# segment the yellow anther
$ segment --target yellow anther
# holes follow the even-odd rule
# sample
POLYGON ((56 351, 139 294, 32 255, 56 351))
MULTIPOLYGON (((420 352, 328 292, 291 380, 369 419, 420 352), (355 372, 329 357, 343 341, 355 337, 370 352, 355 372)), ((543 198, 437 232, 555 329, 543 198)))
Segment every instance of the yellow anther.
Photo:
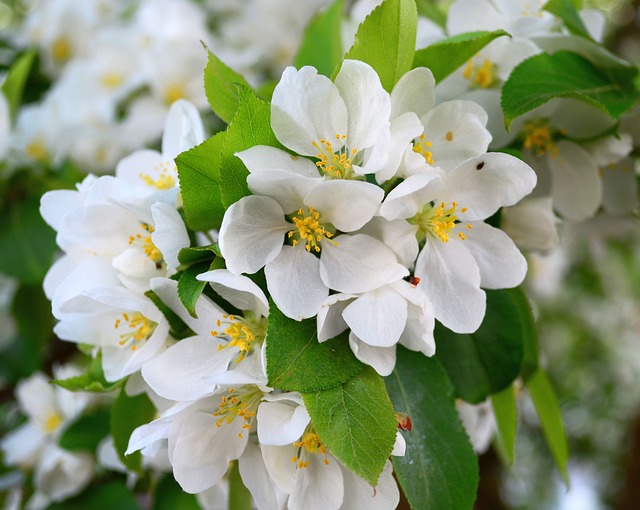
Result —
POLYGON ((454 137, 454 135, 452 131, 448 131, 445 135, 445 139, 448 141, 452 141, 454 137))
POLYGON ((123 347, 129 345, 132 350, 136 350, 138 343, 147 340, 153 333, 157 325, 156 323, 151 321, 139 312, 135 312, 132 314, 122 313, 122 317, 124 321, 120 319, 116 319, 114 325, 115 329, 119 329, 121 326, 129 329, 129 331, 120 335, 119 345, 123 347))
POLYGON ((489 88, 496 85, 497 80, 495 74, 495 65, 490 59, 484 59, 481 65, 476 65, 471 59, 467 62, 463 70, 463 77, 470 81, 470 86, 473 87, 489 88))
POLYGON ((148 186, 153 187, 160 190, 171 189, 175 187, 177 182, 175 177, 177 172, 176 166, 173 161, 165 161, 153 168, 158 174, 158 179, 154 179, 150 176, 146 174, 139 174, 140 179, 148 186))
MULTIPOLYGON (((353 175, 352 164, 352 159, 348 157, 348 149, 346 145, 347 136, 343 134, 335 134, 335 139, 342 144, 337 153, 330 142, 324 139, 319 140, 319 142, 312 142, 313 146, 318 149, 316 166, 328 177, 333 178, 349 178, 353 175)), ((351 153, 354 157, 357 153, 357 149, 352 149, 351 153)))
POLYGON ((28 143, 25 149, 25 153, 32 159, 36 161, 43 162, 47 161, 49 159, 49 155, 44 143, 41 139, 35 139, 28 143))
POLYGON ((72 55, 72 48, 70 42, 64 37, 62 36, 55 39, 52 44, 51 49, 51 54, 54 60, 59 63, 62 63, 68 60, 72 55))
POLYGON ((424 134, 421 134, 418 142, 414 142, 413 151, 419 154, 421 154, 429 165, 434 165, 434 161, 432 151, 428 150, 432 146, 432 142, 424 138, 426 138, 424 134))
MULTIPOLYGON (((330 240, 333 236, 333 233, 327 230, 325 226, 320 223, 320 213, 313 208, 309 208, 306 214, 301 208, 292 219, 296 229, 288 232, 287 237, 292 238, 292 245, 295 246, 301 241, 305 243, 305 248, 309 253, 312 250, 318 254, 321 250, 320 242, 324 239, 330 240)), ((330 241, 335 245, 335 241, 330 241)))
POLYGON ((525 138, 523 144, 524 148, 532 151, 535 155, 540 156, 548 154, 552 157, 556 156, 558 152, 558 149, 554 142, 552 129, 549 126, 546 120, 540 121, 530 121, 525 124, 524 131, 525 138))
POLYGON ((57 430, 62 423, 62 419, 60 415, 54 412, 52 412, 47 414, 43 424, 43 428, 46 434, 50 434, 57 430))
MULTIPOLYGON (((435 205, 429 204, 425 205, 422 211, 412 218, 407 221, 418 226, 418 234, 420 238, 424 238, 428 234, 437 238, 442 242, 448 242, 451 232, 459 221, 457 214, 457 202, 453 202, 449 203, 441 202, 437 208, 435 205)), ((467 237, 463 234, 458 232, 458 237, 463 240, 467 237)), ((467 208, 463 208, 460 212, 465 212, 467 208)))

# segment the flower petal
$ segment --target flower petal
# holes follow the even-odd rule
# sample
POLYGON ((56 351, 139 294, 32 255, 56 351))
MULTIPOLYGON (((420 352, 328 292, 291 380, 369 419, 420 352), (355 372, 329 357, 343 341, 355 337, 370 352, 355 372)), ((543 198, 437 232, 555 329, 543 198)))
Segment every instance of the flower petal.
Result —
POLYGON ((349 344, 352 351, 358 360, 372 367, 381 376, 387 376, 391 374, 395 366, 396 356, 396 346, 393 345, 389 347, 373 346, 361 340, 352 332, 349 336, 349 344))
POLYGON ((263 402, 259 406, 257 415, 258 429, 258 437, 261 444, 280 446, 290 445, 301 437, 310 421, 310 417, 304 405, 294 405, 281 401, 263 402))
POLYGON ((181 249, 190 245, 189 237, 184 222, 176 209, 170 205, 162 202, 158 202, 151 206, 151 213, 154 221, 155 229, 152 234, 152 239, 153 243, 161 252, 166 263, 170 270, 175 270, 179 264, 178 257, 178 253, 181 249))
POLYGON ((343 476, 338 461, 329 456, 327 465, 323 455, 310 455, 308 459, 309 465, 302 469, 297 469, 294 489, 289 499, 288 510, 339 510, 344 494, 343 476))
POLYGON ((268 316, 268 301, 262 289, 247 277, 240 275, 236 275, 225 269, 216 269, 197 275, 196 280, 209 282, 214 291, 239 310, 248 310, 253 311, 264 317, 268 316))
POLYGON ((285 213, 289 214, 299 209, 303 203, 304 197, 322 182, 322 178, 319 177, 313 178, 306 177, 283 170, 263 170, 263 171, 252 173, 247 178, 247 183, 250 190, 257 195, 264 195, 273 199, 279 203, 285 213))
POLYGON ((347 329, 348 327, 342 316, 342 311, 356 296, 349 294, 344 294, 343 293, 330 295, 325 301, 317 315, 318 342, 324 342, 338 335, 347 329))
POLYGON ((205 138, 203 125, 198 110, 194 104, 184 99, 179 99, 171 104, 165 124, 162 140, 162 153, 165 158, 172 160, 179 154, 203 142, 205 138))
POLYGON ((395 480, 393 476, 393 470, 391 462, 387 460, 382 473, 379 478, 375 489, 362 479, 341 465, 344 481, 344 497, 341 510, 390 510, 397 507, 400 499, 399 491, 395 480))
POLYGON ((430 69, 424 67, 420 67, 405 73, 395 85, 391 93, 391 119, 395 119, 407 112, 413 112, 421 119, 428 111, 432 109, 435 103, 435 80, 430 69))
POLYGON ((240 158, 251 174, 266 170, 284 170, 288 172, 306 177, 315 178, 319 177, 319 172, 317 166, 309 159, 296 156, 275 147, 259 145, 237 153, 235 155, 240 158))
POLYGON ((243 454, 239 459, 238 467, 244 484, 250 492, 254 500, 257 507, 261 510, 277 510, 282 507, 278 502, 277 486, 272 481, 270 473, 266 466, 259 446, 249 442, 243 454))

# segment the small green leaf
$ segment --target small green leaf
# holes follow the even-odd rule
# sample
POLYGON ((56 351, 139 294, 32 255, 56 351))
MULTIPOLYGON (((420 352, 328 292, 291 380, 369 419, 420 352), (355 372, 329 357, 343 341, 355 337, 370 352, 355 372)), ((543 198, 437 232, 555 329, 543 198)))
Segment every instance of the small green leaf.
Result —
POLYGON ((302 393, 303 400, 311 417, 312 423, 321 440, 331 452, 348 468, 371 484, 375 486, 395 443, 397 426, 392 405, 382 380, 375 370, 367 366, 345 383, 333 388, 310 393, 302 393))
POLYGON ((66 429, 58 441, 59 446, 65 449, 73 451, 78 450, 86 450, 95 452, 99 443, 109 434, 110 428, 110 415, 108 410, 101 409, 88 414, 83 415, 66 429))
POLYGON ((127 486, 124 481, 117 480, 113 480, 102 484, 92 484, 83 492, 77 496, 49 506, 46 510, 85 510, 89 509, 94 510, 140 510, 134 494, 127 486))
POLYGON ((386 0, 371 12, 358 28, 353 45, 344 58, 360 60, 369 64, 378 74, 384 88, 390 92, 400 77, 410 70, 414 57, 416 40, 417 18, 417 12, 415 0, 386 0))
POLYGON ((458 510, 471 509, 475 498, 478 476, 477 458, 459 419, 454 400, 454 389, 438 360, 398 347, 395 371, 385 381, 396 411, 407 413, 411 420, 412 429, 403 433, 407 444, 405 457, 392 457, 396 476, 413 510, 454 509, 458 510))
POLYGON ((328 8, 318 14, 310 23, 307 28, 295 60, 295 66, 299 69, 304 66, 309 65, 315 67, 321 75, 330 76, 336 67, 341 61, 343 54, 341 35, 343 4, 343 0, 335 0, 328 8))
POLYGON ((520 373, 525 381, 538 369, 538 337, 531 306, 527 297, 521 287, 516 287, 507 291, 512 299, 517 311, 520 321, 523 344, 523 358, 520 373))
POLYGON ((225 209, 221 202, 220 179, 221 152, 225 136, 225 132, 220 132, 195 147, 178 155, 176 162, 180 183, 181 193, 184 205, 186 223, 189 228, 196 231, 204 231, 219 228, 224 214, 225 209))
POLYGON ((569 97, 579 99, 597 107, 614 118, 618 118, 621 114, 633 107, 640 99, 640 93, 634 89, 633 81, 639 71, 634 67, 599 67, 580 55, 566 51, 559 51, 551 55, 542 53, 529 58, 518 65, 512 72, 502 90, 501 104, 505 119, 505 125, 509 126, 512 120, 557 97, 569 97))
POLYGON ((152 510, 200 510, 201 508, 197 501, 196 496, 192 494, 185 493, 176 481, 172 474, 168 474, 162 478, 155 491, 152 510))
POLYGON ((178 254, 178 259, 181 265, 185 265, 186 266, 205 261, 212 262, 216 256, 221 257, 221 254, 217 243, 205 246, 187 247, 181 249, 178 254))
POLYGON ((568 487, 569 484, 569 476, 567 467, 569 452, 565 431, 560 408, 556 395, 545 371, 539 368, 529 379, 526 384, 528 390, 538 415, 544 436, 554 458, 557 467, 563 480, 568 487))
POLYGON ((37 52, 34 48, 24 53, 17 58, 9 69, 1 88, 2 92, 5 96, 9 105, 11 117, 14 118, 22 100, 23 91, 37 52))
POLYGON ((510 36, 503 29, 494 31, 481 31, 459 34, 437 42, 425 48, 416 51, 412 67, 428 67, 432 72, 436 82, 440 82, 474 56, 488 44, 495 39, 502 36, 510 36))
POLYGON ((141 455, 139 451, 133 453, 127 456, 124 454, 127 449, 129 439, 132 433, 137 427, 150 422, 155 417, 156 411, 155 407, 145 393, 137 396, 128 396, 123 388, 122 388, 111 409, 110 430, 114 440, 114 445, 120 459, 126 467, 138 473, 142 473, 141 460, 141 455))
POLYGON ((208 53, 208 62, 205 68, 204 75, 204 82, 205 92, 209 103, 212 109, 224 122, 229 123, 237 111, 239 98, 238 91, 235 84, 239 83, 249 87, 251 87, 243 76, 230 68, 225 64, 215 55, 210 50, 208 53))
POLYGON ((33 196, 22 202, 16 202, 4 207, 0 211, 0 245, 7 248, 0 251, 0 272, 19 278, 24 284, 33 285, 41 284, 47 271, 51 267, 56 250, 55 233, 42 219, 39 212, 39 197, 33 196))
POLYGON ((149 290, 143 294, 147 296, 162 313, 169 323, 171 335, 172 336, 177 339, 186 338, 195 335, 189 327, 183 320, 160 299, 160 297, 151 290, 149 290))
POLYGON ((302 321, 296 321, 285 316, 271 301, 266 346, 267 370, 269 385, 283 390, 307 392, 334 387, 347 381, 361 371, 364 365, 354 357, 349 345, 347 332, 323 343, 318 342, 316 320, 312 318, 302 321))
POLYGON ((494 393, 491 397, 491 401, 492 407, 496 421, 498 434, 497 433, 499 447, 509 464, 513 464, 515 457, 515 446, 517 426, 517 410, 513 385, 500 392, 494 393))
POLYGON ((108 382, 104 377, 102 366, 102 355, 99 351, 95 358, 91 359, 87 372, 81 375, 62 380, 53 380, 51 383, 73 392, 79 392, 106 393, 111 392, 119 388, 126 382, 126 378, 113 382, 108 382))
POLYGON ((270 104, 258 98, 248 87, 238 86, 239 94, 239 106, 235 116, 228 128, 222 151, 221 178, 221 187, 222 203, 227 207, 243 197, 251 194, 248 188, 246 180, 249 172, 235 153, 257 145, 265 145, 282 148, 271 128, 270 121, 270 104))
POLYGON ((216 258, 211 263, 207 262, 200 262, 192 265, 183 271, 178 283, 178 295, 181 302, 192 317, 197 318, 196 308, 196 304, 208 282, 196 280, 198 275, 213 269, 220 269, 224 267, 224 263, 222 259, 216 258))
POLYGON ((570 32, 577 35, 591 39, 591 37, 588 31, 579 15, 573 0, 550 0, 544 5, 543 9, 563 20, 565 25, 570 32))
POLYGON ((484 320, 478 330, 471 334, 456 334, 437 323, 435 333, 437 348, 436 355, 446 370, 459 396, 470 403, 478 403, 486 399, 488 395, 507 388, 519 374, 523 356, 523 344, 522 331, 518 311, 507 290, 487 290, 487 309, 484 320))

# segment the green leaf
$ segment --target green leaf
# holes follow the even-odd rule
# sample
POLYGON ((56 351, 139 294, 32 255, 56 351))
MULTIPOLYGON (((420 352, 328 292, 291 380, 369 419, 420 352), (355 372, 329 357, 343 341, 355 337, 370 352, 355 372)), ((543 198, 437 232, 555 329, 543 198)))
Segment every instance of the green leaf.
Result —
POLYGON ((229 488, 229 510, 252 510, 253 507, 251 494, 243 481, 239 469, 238 461, 232 461, 228 472, 229 488))
POLYGON ((195 335, 189 327, 183 320, 160 299, 160 297, 151 290, 144 293, 144 295, 148 297, 161 312, 169 323, 171 336, 177 339, 186 338, 195 335))
POLYGON ((83 415, 66 429, 58 441, 59 446, 65 449, 73 451, 78 450, 86 450, 95 452, 100 441, 106 437, 110 431, 110 416, 109 411, 100 409, 90 414, 83 415))
POLYGON ((432 0, 416 0, 417 10, 419 15, 431 20, 439 26, 445 29, 446 25, 446 14, 439 6, 432 3, 432 0))
POLYGON ((579 15, 573 0, 550 0, 544 5, 543 9, 563 20, 565 25, 570 32, 577 35, 591 39, 591 37, 588 31, 579 15))
POLYGON ((114 440, 114 445, 120 459, 126 467, 138 473, 142 473, 141 460, 141 455, 139 451, 132 453, 131 455, 125 456, 130 436, 137 427, 150 422, 155 417, 156 411, 155 407, 145 393, 137 396, 128 396, 123 388, 122 388, 111 409, 110 430, 114 440))
POLYGON ((478 476, 477 458, 459 419, 454 400, 454 390, 444 370, 438 361, 398 346, 395 370, 385 382, 396 411, 407 413, 412 421, 412 430, 403 433, 407 445, 405 457, 392 457, 396 476, 413 510, 454 509, 458 510, 471 509, 475 498, 478 476))
POLYGON ((496 38, 510 35, 502 29, 494 31, 481 31, 459 34, 437 42, 425 48, 416 51, 412 67, 428 67, 432 72, 437 83, 441 81, 465 63, 496 38))
POLYGON ((335 0, 328 8, 321 12, 311 21, 306 30, 295 61, 295 67, 299 69, 306 65, 314 66, 321 75, 330 76, 336 67, 341 62, 343 54, 341 35, 343 0, 335 0))
POLYGON ((492 407, 496 421, 498 434, 497 434, 500 451, 504 454, 509 464, 513 464, 515 457, 515 445, 517 426, 517 410, 514 390, 513 385, 500 392, 494 393, 491 397, 491 401, 492 407))
POLYGON ((415 0, 386 0, 369 14, 359 27, 356 34, 354 44, 348 52, 344 59, 361 60, 371 65, 378 74, 384 88, 390 92, 400 77, 410 70, 414 57, 416 40, 417 12, 415 0))
POLYGON ((230 68, 225 64, 215 55, 210 50, 208 53, 208 62, 205 68, 204 75, 204 82, 205 92, 209 103, 212 109, 224 122, 229 123, 233 118, 238 108, 239 96, 236 86, 237 82, 250 88, 249 84, 243 76, 230 68))
POLYGON ((219 228, 224 214, 225 209, 221 200, 220 175, 221 152, 225 136, 225 132, 220 132, 195 147, 178 155, 175 160, 177 165, 186 223, 189 228, 196 231, 204 231, 219 228))
POLYGON ((192 265, 183 271, 178 283, 178 295, 181 302, 192 317, 197 318, 196 308, 196 304, 208 282, 196 280, 197 275, 201 274, 213 269, 219 269, 224 267, 224 262, 220 259, 216 258, 210 263, 205 261, 192 265))
POLYGON ((19 278, 23 283, 31 285, 41 284, 46 273, 53 263, 53 257, 56 250, 55 233, 42 219, 39 212, 39 197, 33 196, 22 202, 16 202, 2 208, 0 212, 0 245, 7 248, 0 251, 0 272, 19 278))
POLYGON ((199 262, 212 262, 216 256, 221 257, 218 245, 215 243, 207 246, 187 247, 181 249, 178 254, 178 260, 181 265, 185 265, 187 266, 199 262))
POLYGON ((239 106, 236 114, 228 128, 222 151, 221 180, 221 192, 223 204, 228 207, 241 198, 251 194, 248 188, 246 180, 249 172, 235 153, 257 145, 265 145, 282 148, 271 128, 270 121, 270 104, 260 99, 247 87, 238 86, 239 94, 239 106))
POLYGON ((73 392, 79 392, 106 393, 111 392, 119 388, 126 382, 126 378, 113 382, 108 382, 104 377, 102 366, 102 355, 99 351, 95 358, 92 359, 86 373, 81 375, 62 380, 59 379, 51 381, 51 383, 73 392))
POLYGON ((520 287, 507 290, 517 310, 520 321, 523 344, 523 358, 520 373, 525 381, 538 369, 538 336, 530 303, 525 293, 520 287))
POLYGON ((114 480, 99 485, 95 484, 90 485, 84 492, 77 496, 49 506, 46 510, 111 510, 115 509, 122 510, 140 510, 134 494, 126 485, 124 481, 114 480))
POLYGON ((155 491, 152 510, 201 510, 195 495, 186 493, 182 489, 175 480, 172 474, 168 474, 162 478, 155 491))
POLYGON ((23 91, 37 52, 33 49, 24 53, 17 58, 8 71, 7 75, 1 88, 2 92, 5 96, 9 106, 11 117, 14 118, 22 100, 23 91))
POLYGON ((569 452, 565 431, 560 408, 556 395, 545 371, 539 368, 529 379, 526 384, 528 390, 538 415, 544 436, 553 456, 561 476, 567 486, 569 485, 569 477, 567 467, 569 452))
POLYGON ((544 53, 533 56, 519 64, 512 72, 502 90, 501 104, 507 128, 512 120, 557 97, 569 97, 579 99, 597 107, 615 119, 637 103, 640 98, 640 94, 634 88, 633 81, 639 70, 629 67, 599 67, 580 55, 566 51, 560 51, 551 55, 544 53))
POLYGON ((375 486, 395 443, 397 425, 392 405, 382 380, 375 370, 367 366, 345 383, 331 389, 301 394, 312 421, 313 426, 324 444, 345 466, 371 484, 375 486))
POLYGON ((437 323, 435 333, 437 348, 436 355, 446 370, 459 396, 470 403, 478 403, 486 399, 489 394, 506 389, 519 374, 523 356, 523 346, 522 331, 518 311, 507 290, 487 290, 487 309, 484 320, 478 330, 471 334, 456 334, 437 323))
POLYGON ((320 344, 317 338, 317 326, 315 318, 300 321, 296 321, 285 316, 271 300, 268 325, 266 354, 268 382, 269 386, 288 391, 296 391, 307 392, 334 387, 345 382, 362 370, 364 366, 353 354, 349 346, 347 332, 320 344))

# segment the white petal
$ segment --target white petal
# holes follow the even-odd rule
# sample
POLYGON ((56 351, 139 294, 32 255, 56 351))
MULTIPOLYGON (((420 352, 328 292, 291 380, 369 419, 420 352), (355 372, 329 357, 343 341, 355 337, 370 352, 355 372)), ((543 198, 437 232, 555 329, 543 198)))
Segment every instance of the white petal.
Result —
POLYGON ((288 494, 292 493, 295 487, 295 479, 297 468, 297 464, 291 461, 292 457, 297 456, 297 448, 292 445, 286 446, 279 446, 261 445, 263 459, 266 467, 269 472, 275 486, 282 491, 288 494))
POLYGON ((396 439, 392 453, 393 456, 404 456, 406 452, 406 442, 399 430, 396 434, 396 439))
POLYGON ((602 203, 602 184, 595 161, 587 152, 575 143, 563 140, 557 143, 558 152, 555 157, 547 157, 552 174, 551 191, 554 207, 561 215, 569 219, 578 221, 583 220, 594 215, 602 203))
MULTIPOLYGON (((390 139, 387 150, 387 160, 383 168, 376 172, 376 182, 381 183, 395 176, 399 168, 409 144, 423 132, 423 127, 419 119, 415 113, 411 112, 406 112, 392 121, 390 128, 390 139)), ((377 156, 372 153, 372 157, 377 156)))
POLYGON ((84 197, 79 192, 71 190, 53 190, 45 193, 41 198, 39 211, 45 222, 55 230, 59 230, 62 220, 66 214, 75 209, 81 208, 84 204, 84 197))
POLYGON ((342 180, 329 180, 321 183, 311 190, 304 201, 307 206, 312 207, 321 214, 320 221, 332 223, 337 229, 343 232, 351 232, 360 228, 372 218, 384 197, 384 191, 376 185, 360 181, 342 180))
POLYGON ((381 242, 369 236, 363 234, 338 236, 335 240, 336 244, 326 243, 323 247, 320 259, 320 275, 324 283, 331 289, 347 293, 360 293, 369 291, 402 278, 408 274, 408 270, 397 262, 394 253, 381 242))
POLYGON ((390 95, 384 90, 377 74, 373 68, 364 62, 353 60, 344 60, 335 81, 335 85, 339 90, 347 109, 348 115, 348 132, 343 134, 347 134, 347 146, 351 149, 361 150, 374 144, 377 140, 381 129, 388 129, 391 107, 390 95))
POLYGON ((408 268, 413 266, 419 250, 418 242, 415 234, 417 227, 404 220, 397 220, 389 221, 382 217, 375 217, 361 229, 360 233, 366 234, 380 240, 394 251, 400 263, 408 268))
POLYGON ((330 291, 320 278, 320 260, 312 254, 306 251, 304 244, 299 244, 295 247, 289 246, 283 246, 282 251, 274 261, 269 263, 265 268, 268 289, 275 303, 284 314, 293 319, 298 320, 311 317, 317 314, 322 304, 330 291))
POLYGON ((266 170, 284 170, 288 172, 306 177, 313 178, 319 177, 319 172, 317 167, 311 160, 291 154, 283 150, 274 147, 258 145, 250 148, 236 154, 244 163, 250 173, 255 173, 266 170))
POLYGON ((464 241, 465 247, 471 252, 479 267, 482 287, 490 289, 509 288, 514 287, 522 283, 527 271, 527 263, 525 259, 509 236, 501 230, 481 222, 472 222, 472 229, 461 228, 465 233, 467 237, 464 241))
POLYGON ((268 316, 268 301, 262 290, 253 281, 246 277, 241 275, 236 275, 225 269, 216 269, 197 275, 196 279, 200 281, 205 281, 210 283, 212 288, 224 299, 240 310, 250 310, 264 317, 268 316))
POLYGON ((19 382, 16 388, 16 397, 23 412, 36 421, 43 421, 51 414, 58 414, 55 403, 56 399, 53 391, 53 387, 49 382, 48 378, 40 373, 35 373, 30 377, 19 382))
POLYGON ((173 159, 180 153, 194 147, 204 141, 205 137, 202 122, 198 110, 194 104, 184 99, 179 99, 170 105, 165 125, 162 140, 162 152, 164 157, 168 159, 173 159))
POLYGON ((27 466, 32 466, 37 461, 39 450, 47 443, 48 439, 41 427, 31 421, 28 422, 9 432, 0 440, 0 448, 3 453, 3 463, 9 466, 13 466, 21 464, 27 466))
POLYGON ((277 170, 265 170, 250 174, 247 178, 247 183, 253 194, 267 196, 278 202, 287 215, 299 209, 303 203, 304 197, 320 183, 322 182, 322 177, 311 178, 276 169, 277 170))
POLYGON ((161 418, 136 428, 131 435, 125 455, 128 455, 160 440, 168 438, 171 425, 171 421, 166 419, 161 418))
POLYGON ((228 268, 233 274, 254 273, 266 264, 272 261, 280 253, 284 240, 284 234, 291 228, 291 224, 284 220, 284 212, 279 204, 274 200, 268 197, 248 196, 231 205, 227 210, 222 221, 219 238, 219 246, 228 268))
POLYGON ((347 108, 336 86, 327 77, 317 74, 316 68, 304 67, 298 71, 289 66, 284 72, 280 81, 273 91, 271 114, 271 126, 277 138, 283 145, 299 154, 315 157, 318 151, 312 144, 321 140, 334 140, 336 134, 347 134, 347 108))
POLYGON ((146 185, 144 176, 149 176, 154 182, 158 179, 165 163, 165 159, 161 154, 156 151, 145 149, 136 151, 120 160, 116 167, 116 175, 119 179, 123 179, 130 184, 141 186, 146 185))
POLYGON ((527 197, 514 206, 502 209, 500 227, 514 242, 518 248, 524 251, 548 251, 558 245, 560 239, 557 228, 558 219, 553 212, 551 197, 527 197))
POLYGON ((280 446, 291 444, 296 441, 301 437, 310 421, 310 418, 306 409, 303 405, 290 405, 284 402, 277 401, 275 402, 262 402, 259 407, 257 415, 258 425, 258 437, 261 444, 280 446))
POLYGON ((343 477, 338 462, 330 456, 328 464, 323 463, 324 459, 321 454, 309 455, 309 465, 305 468, 297 470, 294 490, 289 499, 289 510, 338 510, 343 500, 344 492, 343 477))
POLYGON ((424 205, 436 198, 441 186, 441 176, 434 172, 428 172, 409 176, 389 193, 380 208, 380 215, 389 220, 393 220, 410 218, 414 216, 423 209, 424 205))
POLYGON ((393 475, 393 470, 391 462, 388 459, 382 473, 375 488, 371 487, 368 483, 341 465, 341 467, 344 479, 345 493, 341 510, 392 510, 396 508, 399 502, 400 496, 398 488, 393 475))
POLYGON ((230 362, 235 353, 233 349, 219 349, 219 346, 226 345, 226 341, 211 337, 196 336, 183 339, 158 356, 144 364, 142 368, 142 375, 151 388, 159 395, 165 398, 176 401, 188 401, 200 398, 213 391, 215 386, 205 382, 203 378, 227 370, 230 362))
POLYGON ((407 301, 389 286, 383 286, 378 289, 365 293, 347 306, 343 313, 344 319, 355 335, 364 342, 372 346, 383 347, 391 347, 397 342, 405 327, 407 318, 407 301))
POLYGON ((446 243, 436 240, 428 239, 417 260, 415 274, 421 280, 419 285, 432 302, 436 319, 448 328, 457 333, 467 333, 474 332, 480 325, 485 314, 486 302, 485 294, 480 288, 480 273, 474 258, 464 246, 464 241, 453 239, 446 243))
POLYGON ((358 360, 374 368, 379 375, 384 377, 390 375, 395 367, 396 355, 396 349, 395 345, 388 347, 372 346, 362 341, 352 332, 349 336, 349 344, 352 351, 358 360))
POLYGON ((259 446, 249 442, 243 454, 239 459, 239 470, 244 484, 250 492, 258 510, 280 510, 276 493, 277 489, 273 483, 269 472, 262 457, 261 449, 259 446))
POLYGON ((169 204, 158 202, 151 207, 152 216, 154 221, 155 229, 152 234, 152 240, 154 245, 160 250, 167 265, 172 271, 179 266, 178 253, 181 249, 190 245, 190 241, 185 224, 177 210, 169 204))
POLYGON ((356 296, 349 294, 344 294, 343 293, 330 295, 325 301, 317 315, 318 342, 324 342, 338 335, 347 329, 348 327, 342 316, 342 311, 356 296))
POLYGON ((391 118, 395 119, 403 114, 407 112, 413 112, 421 119, 428 111, 432 109, 435 103, 435 80, 431 71, 427 68, 416 68, 404 74, 396 84, 391 93, 391 118))
POLYGON ((506 21, 503 16, 499 14, 495 7, 490 0, 458 0, 451 7, 448 12, 447 23, 447 32, 453 35, 465 32, 481 30, 485 30, 489 31, 501 29, 505 26, 506 21))
POLYGON ((514 205, 531 192, 536 183, 536 174, 526 163, 512 156, 502 153, 491 153, 465 161, 449 173, 445 179, 447 191, 438 197, 446 202, 457 201, 459 208, 461 221, 482 220, 494 214, 500 207, 514 205), (464 208, 468 209, 464 213, 460 210, 464 208))
POLYGON ((629 158, 622 161, 619 165, 602 169, 603 174, 602 178, 603 188, 603 208, 607 213, 615 215, 627 215, 632 213, 635 209, 638 203, 638 181, 633 171, 634 165, 633 159, 629 158))
POLYGON ((405 298, 409 302, 407 323, 400 339, 400 343, 409 349, 414 351, 421 352, 427 356, 432 356, 435 352, 435 342, 433 334, 435 324, 435 320, 433 307, 427 296, 420 288, 420 283, 416 287, 403 280, 393 285, 393 288, 405 298))

